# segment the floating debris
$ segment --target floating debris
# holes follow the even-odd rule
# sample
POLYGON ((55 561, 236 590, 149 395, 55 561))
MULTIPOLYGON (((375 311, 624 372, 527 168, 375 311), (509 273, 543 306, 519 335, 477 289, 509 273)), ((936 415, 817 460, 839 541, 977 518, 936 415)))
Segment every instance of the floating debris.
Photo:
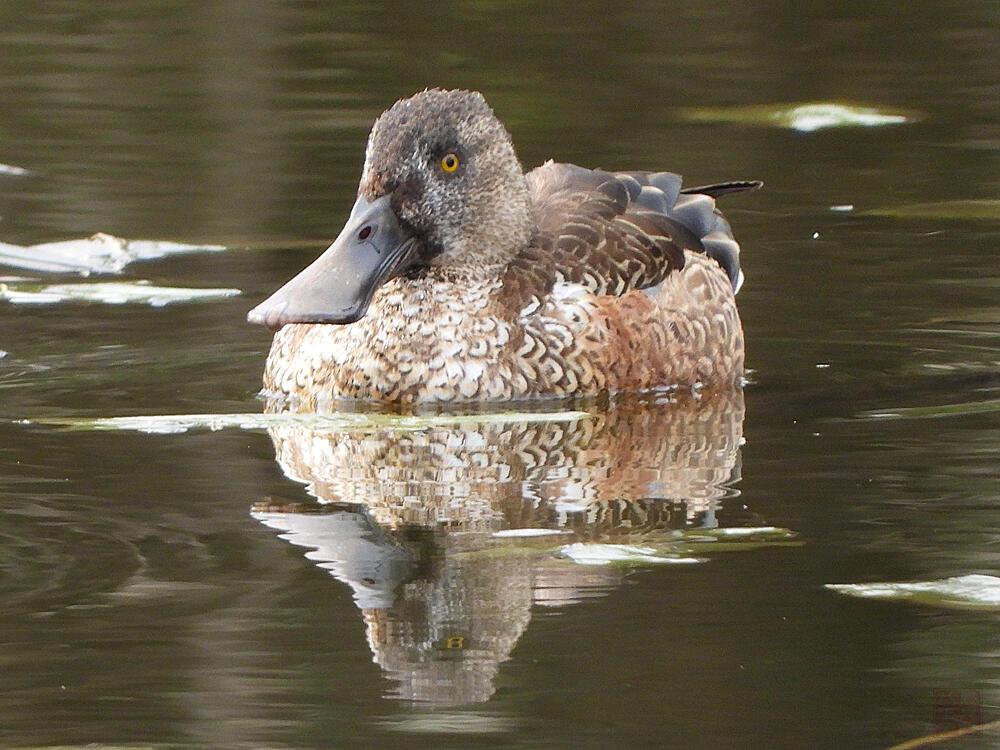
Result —
POLYGON ((1000 411, 1000 399, 987 400, 950 404, 892 408, 867 411, 859 414, 859 418, 884 420, 897 419, 928 419, 950 417, 959 417, 969 415, 985 413, 992 413, 1000 411))
POLYGON ((70 301, 81 301, 111 304, 141 303, 156 307, 182 302, 202 301, 226 298, 241 295, 241 290, 224 288, 189 288, 156 286, 144 280, 133 282, 112 282, 44 285, 36 284, 21 284, 14 286, 0 282, 0 298, 14 304, 29 305, 52 304, 70 301))
POLYGON ((982 220, 993 221, 1000 220, 1000 199, 956 199, 931 202, 904 204, 898 206, 878 207, 860 212, 865 215, 904 219, 971 220, 982 220))
POLYGON ((880 599, 905 600, 925 605, 961 609, 1000 609, 1000 578, 990 575, 970 574, 937 580, 922 582, 873 583, 863 584, 828 584, 824 587, 842 594, 858 597, 880 599))
POLYGON ((45 273, 74 273, 86 276, 93 274, 118 274, 131 262, 161 258, 169 255, 199 252, 217 252, 227 249, 220 245, 193 245, 164 241, 129 240, 98 232, 89 238, 25 246, 0 242, 0 265, 45 273))
POLYGON ((19 176, 25 176, 31 173, 30 171, 24 168, 5 164, 0 164, 0 175, 19 176))
POLYGON ((544 536, 561 535, 573 533, 568 530, 558 529, 534 528, 517 528, 497 531, 492 534, 493 537, 500 538, 527 538, 544 536))
POLYGON ((837 205, 832 205, 828 208, 831 212, 844 213, 848 213, 853 212, 855 208, 853 204, 839 204, 837 205))
POLYGON ((787 528, 771 526, 751 526, 744 527, 691 528, 680 531, 673 541, 673 549, 682 551, 685 555, 706 552, 720 552, 743 551, 768 547, 801 547, 803 543, 798 537, 797 533, 787 528))
POLYGON ((196 429, 215 431, 223 429, 264 430, 274 427, 300 427, 306 429, 335 431, 388 429, 405 430, 423 430, 434 427, 462 424, 499 424, 511 422, 557 422, 576 421, 591 416, 587 412, 564 411, 560 412, 502 412, 496 413, 422 416, 348 412, 327 414, 315 413, 298 414, 289 412, 274 414, 248 413, 133 416, 90 419, 64 419, 22 420, 23 424, 37 423, 83 430, 108 431, 135 431, 154 434, 174 434, 196 429))
POLYGON ((575 543, 560 548, 558 554, 579 564, 588 565, 605 565, 613 563, 638 564, 688 564, 704 562, 705 559, 678 555, 669 555, 660 553, 654 547, 618 544, 575 543))
POLYGON ((768 536, 780 535, 782 537, 787 537, 793 535, 789 530, 772 526, 766 526, 762 527, 723 527, 701 531, 700 533, 723 537, 768 536))
POLYGON ((390 731, 419 735, 483 735, 501 733, 512 733, 517 731, 516 722, 511 718, 483 712, 475 712, 467 709, 460 711, 444 711, 439 709, 431 711, 418 711, 404 712, 379 722, 380 726, 390 731))
POLYGON ((802 132, 811 132, 822 129, 837 127, 874 127, 907 123, 919 119, 915 114, 898 111, 886 112, 873 107, 834 103, 807 103, 796 105, 754 105, 723 108, 682 108, 679 114, 685 119, 693 121, 725 122, 793 129, 802 132))

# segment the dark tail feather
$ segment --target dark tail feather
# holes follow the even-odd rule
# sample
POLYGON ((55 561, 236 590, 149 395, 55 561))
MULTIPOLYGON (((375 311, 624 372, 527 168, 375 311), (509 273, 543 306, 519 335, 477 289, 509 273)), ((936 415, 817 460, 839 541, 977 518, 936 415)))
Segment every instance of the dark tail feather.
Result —
POLYGON ((744 180, 719 183, 703 186, 683 188, 680 192, 686 194, 703 194, 715 198, 732 193, 757 190, 763 186, 763 181, 755 180, 744 180))

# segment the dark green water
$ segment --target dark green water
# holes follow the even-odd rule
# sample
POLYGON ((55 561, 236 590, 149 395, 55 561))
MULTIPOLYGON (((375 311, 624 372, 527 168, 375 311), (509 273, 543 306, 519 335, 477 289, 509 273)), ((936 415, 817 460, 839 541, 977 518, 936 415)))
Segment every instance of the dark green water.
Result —
MULTIPOLYGON (((1000 719, 1000 613, 840 597, 823 585, 1000 574, 1000 356, 1000 219, 1000 7, 995 2, 627 4, 440 3, 104 2, 6 0, 0 7, 0 163, 30 169, 30 175, 0 174, 0 241, 25 245, 107 232, 126 237, 223 244, 233 249, 131 265, 123 276, 164 285, 239 288, 241 297, 163 307, 74 303, 0 306, 0 570, 0 747, 105 745, 201 748, 482 747, 597 748, 877 748, 952 727, 949 707, 962 725, 1000 719), (760 177, 767 189, 724 202, 742 247, 747 282, 740 296, 753 381, 740 400, 693 405, 633 401, 583 420, 430 426, 416 431, 196 430, 175 435, 64 430, 40 419, 261 411, 255 396, 269 335, 244 323, 245 313, 335 236, 351 205, 370 121, 391 102, 431 84, 481 89, 509 128, 526 165, 551 157, 596 167, 675 169, 693 183, 760 177), (649 543, 662 552, 693 528, 770 525, 796 531, 798 544, 695 550, 703 564, 592 567, 557 557, 552 548, 574 541, 649 543), (803 131, 742 122, 690 121, 681 108, 849 101, 913 115, 907 124, 803 131), (529 526, 563 530, 561 537, 498 541, 493 530, 529 526), (908 407, 929 410, 887 420, 863 415, 908 407)), ((946 747, 990 747, 1000 740, 996 729, 949 742, 946 747)))

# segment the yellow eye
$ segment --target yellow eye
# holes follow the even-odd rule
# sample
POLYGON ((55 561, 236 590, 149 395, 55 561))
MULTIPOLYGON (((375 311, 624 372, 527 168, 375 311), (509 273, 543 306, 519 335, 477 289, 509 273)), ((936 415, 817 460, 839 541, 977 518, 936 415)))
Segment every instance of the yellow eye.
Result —
POLYGON ((443 170, 447 172, 453 172, 457 169, 459 162, 457 155, 453 153, 447 153, 442 159, 440 163, 443 170))

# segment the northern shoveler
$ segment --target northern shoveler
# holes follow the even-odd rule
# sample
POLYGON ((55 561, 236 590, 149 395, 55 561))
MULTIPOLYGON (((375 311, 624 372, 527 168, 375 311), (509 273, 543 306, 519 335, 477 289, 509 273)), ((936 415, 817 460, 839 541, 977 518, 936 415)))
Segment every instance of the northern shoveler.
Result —
POLYGON ((742 282, 738 245, 713 199, 727 193, 758 188, 761 183, 750 180, 683 189, 680 176, 668 172, 606 171, 550 161, 525 174, 507 132, 479 92, 433 90, 398 101, 376 120, 369 138, 357 200, 342 233, 318 259, 249 313, 247 319, 276 331, 264 371, 264 393, 309 407, 340 398, 398 402, 494 400, 648 390, 657 387, 736 384, 744 373, 744 336, 734 297, 742 282))

